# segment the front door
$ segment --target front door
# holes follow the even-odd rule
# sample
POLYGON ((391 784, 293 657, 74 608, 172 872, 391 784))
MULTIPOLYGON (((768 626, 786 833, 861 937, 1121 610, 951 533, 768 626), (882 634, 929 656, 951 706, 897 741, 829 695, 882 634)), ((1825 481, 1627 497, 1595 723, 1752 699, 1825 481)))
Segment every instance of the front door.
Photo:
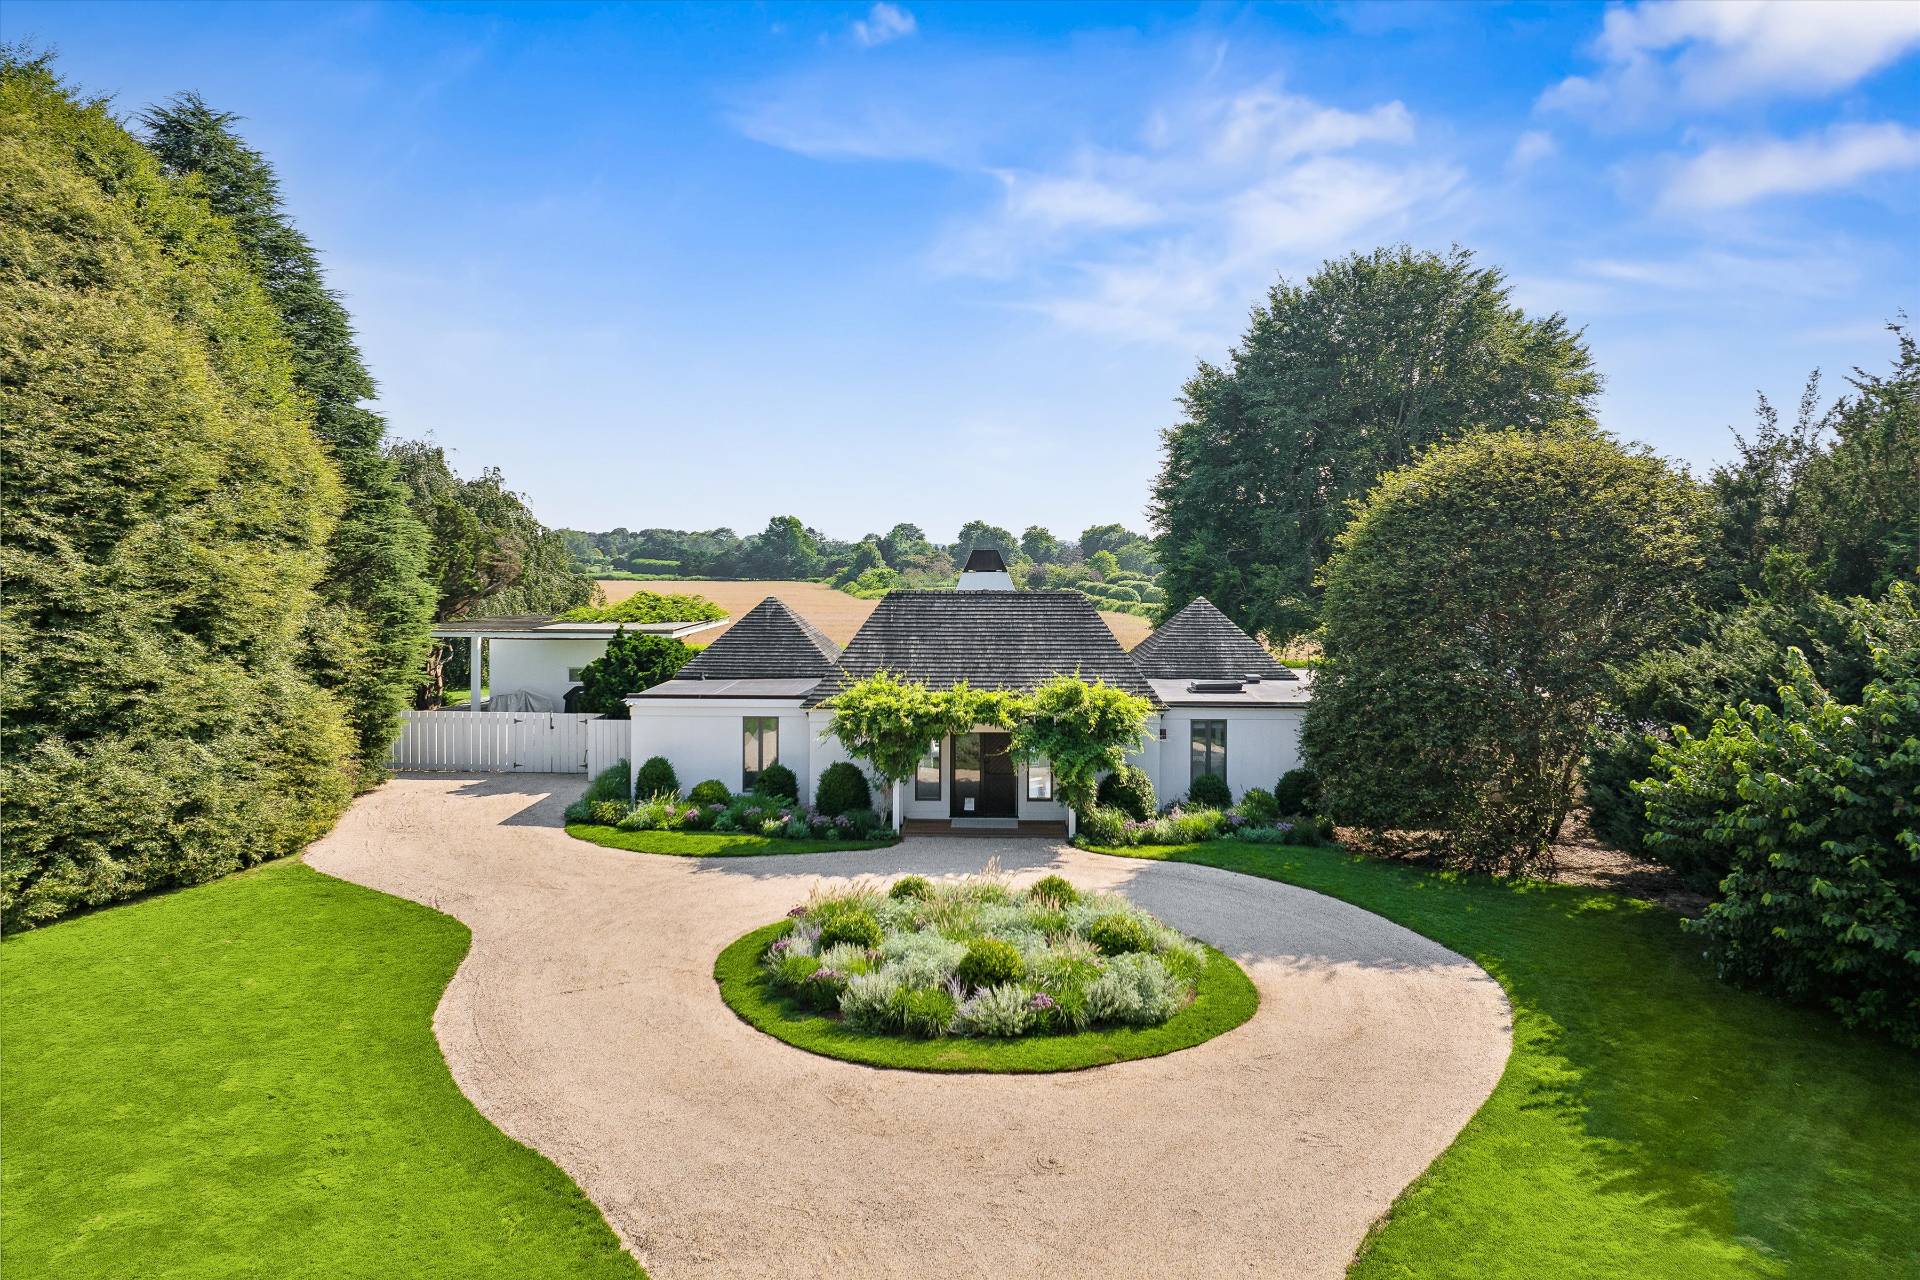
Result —
POLYGON ((953 817, 988 817, 1011 818, 1017 816, 1017 772, 1011 753, 1010 735, 1003 733, 957 734, 953 740, 953 779, 951 813, 953 817))

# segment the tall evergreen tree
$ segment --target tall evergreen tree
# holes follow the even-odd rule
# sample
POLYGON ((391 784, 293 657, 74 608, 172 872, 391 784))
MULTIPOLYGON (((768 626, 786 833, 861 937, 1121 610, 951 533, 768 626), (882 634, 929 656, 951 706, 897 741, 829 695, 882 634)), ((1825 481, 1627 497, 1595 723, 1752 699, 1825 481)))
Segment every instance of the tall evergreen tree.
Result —
POLYGON ((1282 281, 1274 287, 1224 368, 1204 363, 1183 390, 1184 420, 1164 433, 1164 457, 1152 498, 1167 615, 1203 594, 1241 625, 1281 643, 1316 624, 1319 594, 1316 578, 1348 518, 1349 503, 1365 495, 1382 474, 1410 463, 1423 448, 1486 425, 1530 433, 1557 426, 1588 427, 1600 382, 1581 337, 1557 314, 1534 320, 1512 305, 1501 272, 1476 265, 1467 250, 1441 255, 1398 247, 1327 262, 1301 286, 1282 281))
POLYGON ((342 489, 297 391, 279 319, 227 222, 171 179, 100 101, 78 101, 43 60, 0 50, 0 573, 0 814, 7 849, 0 875, 0 917, 12 928, 159 888, 199 882, 298 849, 328 828, 349 796, 352 741, 338 704, 294 660, 326 563, 342 489))
POLYGON ((234 114, 213 110, 191 92, 145 114, 149 147, 170 172, 199 177, 191 187, 231 223, 282 320, 297 388, 311 401, 315 432, 340 473, 346 494, 343 512, 328 547, 319 602, 303 633, 303 664, 317 681, 342 697, 356 738, 363 780, 378 777, 426 657, 435 594, 427 575, 427 537, 384 450, 386 422, 362 403, 375 395, 375 384, 362 360, 348 315, 338 294, 328 288, 315 248, 289 219, 271 163, 236 134, 234 114))

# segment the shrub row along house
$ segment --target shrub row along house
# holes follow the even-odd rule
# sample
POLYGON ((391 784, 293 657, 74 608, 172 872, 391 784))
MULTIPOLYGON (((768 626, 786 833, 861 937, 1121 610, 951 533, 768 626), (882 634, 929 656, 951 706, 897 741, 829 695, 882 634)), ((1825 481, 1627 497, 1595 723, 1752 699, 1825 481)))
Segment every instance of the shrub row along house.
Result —
MULTIPOLYGON (((763 600, 670 680, 630 696, 631 762, 666 756, 683 778, 714 778, 745 791, 776 760, 793 770, 806 796, 829 765, 848 758, 830 731, 829 699, 849 683, 882 671, 935 688, 1029 691, 1055 674, 1102 681, 1150 703, 1144 742, 1129 760, 1149 776, 1159 796, 1182 797, 1200 774, 1219 774, 1237 798, 1249 787, 1267 787, 1298 763, 1300 730, 1311 681, 1283 666, 1206 600, 1198 598, 1129 653, 1123 649, 1085 596, 1071 591, 1016 591, 997 551, 975 551, 953 591, 896 591, 886 596, 844 650, 776 597, 763 600)), ((1016 759, 1006 730, 985 725, 932 742, 914 778, 902 786, 894 822, 925 819, 965 826, 1015 826, 1021 822, 1057 824, 1069 819, 1046 759, 1016 759)))

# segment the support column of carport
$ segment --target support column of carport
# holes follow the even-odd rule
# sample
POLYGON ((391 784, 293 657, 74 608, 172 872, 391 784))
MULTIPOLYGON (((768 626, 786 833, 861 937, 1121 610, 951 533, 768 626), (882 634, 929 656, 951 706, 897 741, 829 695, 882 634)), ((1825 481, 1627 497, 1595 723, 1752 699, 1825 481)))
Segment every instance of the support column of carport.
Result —
POLYGON ((483 636, 477 633, 469 638, 469 683, 470 689, 469 710, 478 714, 482 708, 483 636))

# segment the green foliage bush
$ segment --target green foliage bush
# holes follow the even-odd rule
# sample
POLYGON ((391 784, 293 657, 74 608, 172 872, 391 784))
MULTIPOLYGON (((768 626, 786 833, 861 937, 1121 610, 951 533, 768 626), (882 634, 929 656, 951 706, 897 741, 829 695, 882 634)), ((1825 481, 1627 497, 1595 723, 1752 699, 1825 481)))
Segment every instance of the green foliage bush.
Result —
POLYGON ((1140 821, 1148 820, 1156 810, 1156 799, 1151 781, 1143 770, 1131 765, 1123 764, 1102 778, 1097 789, 1097 804, 1102 807, 1118 810, 1127 817, 1140 821))
POLYGON ((856 809, 867 809, 871 807, 871 791, 864 773, 854 764, 844 761, 836 761, 824 770, 816 787, 815 804, 816 810, 829 816, 838 816, 856 809))
POLYGON ((715 804, 726 805, 732 801, 733 797, 726 785, 717 779, 708 779, 697 782, 687 795, 689 801, 703 806, 715 804))
POLYGON ((1130 838, 1128 830, 1129 815, 1119 809, 1102 806, 1094 806, 1079 816, 1077 836, 1083 843, 1103 847, 1121 847, 1137 842, 1130 838))
POLYGON ((1249 824, 1256 827, 1270 826, 1277 822, 1282 812, 1274 794, 1258 787, 1246 789, 1234 812, 1249 824))
POLYGON ((1036 901, 1050 903, 1056 906, 1067 906, 1079 901, 1079 892, 1070 882, 1058 875, 1051 874, 1038 880, 1028 891, 1029 897, 1036 901))
POLYGON ((1312 815, 1318 813, 1321 795, 1319 776, 1310 768, 1300 767, 1288 771, 1277 780, 1272 797, 1280 815, 1312 815))
POLYGON ((1624 450, 1607 439, 1570 430, 1540 434, 1493 430, 1432 448, 1414 464, 1386 475, 1344 531, 1326 570, 1321 632, 1324 650, 1303 732, 1307 757, 1322 782, 1324 811, 1338 820, 1376 831, 1428 833, 1450 859, 1487 872, 1524 873, 1544 864, 1574 799, 1579 761, 1612 694, 1611 669, 1671 640, 1690 615, 1706 511, 1698 489, 1656 457, 1624 450))
POLYGON ((1920 821, 1920 624, 1916 623, 1913 592, 1895 583, 1886 612, 1903 616, 1900 648, 1885 647, 1860 628, 1875 673, 1855 703, 1840 702, 1819 685, 1803 656, 1792 650, 1779 710, 1750 703, 1726 710, 1703 738, 1681 730, 1655 753, 1653 778, 1642 784, 1655 850, 1668 841, 1723 846, 1728 867, 1719 900, 1688 926, 1703 935, 1725 978, 1825 1005, 1849 1023, 1883 1032, 1907 1047, 1920 1047, 1920 821))
POLYGON ((1187 804, 1212 808, 1229 808, 1233 802, 1230 789, 1223 776, 1207 773, 1193 779, 1187 795, 1187 804))
POLYGON ((1019 949, 1006 941, 983 937, 972 942, 956 968, 955 975, 963 987, 971 991, 1017 982, 1025 976, 1025 965, 1019 949))
POLYGON ((634 623, 717 621, 726 618, 726 612, 711 601, 699 595, 638 591, 616 602, 585 605, 560 614, 567 621, 634 623))
POLYGON ((591 821, 592 806, 601 802, 617 801, 624 807, 629 798, 629 766, 627 761, 623 759, 594 777, 578 799, 568 806, 564 814, 568 822, 582 822, 591 821))
POLYGON ((863 910, 850 910, 833 915, 823 923, 820 934, 820 945, 824 947, 840 944, 851 944, 867 948, 878 948, 882 940, 882 929, 872 914, 863 910))
POLYGON ((798 800, 798 781, 793 771, 783 764, 777 762, 762 769, 755 781, 753 790, 756 794, 793 801, 798 800))
POLYGON ((640 797, 649 797, 662 794, 679 795, 679 784, 677 775, 671 763, 663 756, 653 756, 644 761, 635 775, 634 794, 640 797))
POLYGON ((303 645, 309 628, 338 635, 355 627, 320 597, 344 491, 300 392, 277 312, 233 230, 189 185, 169 179, 102 101, 79 103, 41 63, 0 51, 0 447, 6 459, 0 515, 0 672, 0 817, 7 849, 0 881, 0 925, 18 929, 157 889, 200 882, 297 850, 330 828, 360 779, 355 731, 336 696, 314 682, 303 645))
POLYGON ((629 711, 625 698, 673 678, 693 657, 695 651, 681 640, 671 637, 637 632, 629 633, 618 630, 601 656, 588 663, 582 671, 579 707, 583 712, 599 714, 610 719, 628 719, 629 711))
POLYGON ((924 900, 932 894, 932 885, 926 878, 916 875, 906 875, 895 881, 888 891, 889 898, 896 900, 924 900))
POLYGON ((1086 929, 1086 936, 1102 954, 1113 956, 1134 952, 1152 951, 1153 947, 1152 933, 1136 918, 1122 913, 1099 917, 1086 929))
POLYGON ((907 1035, 931 1039, 946 1034, 953 1022, 957 1007, 951 995, 939 988, 917 988, 899 987, 890 998, 889 1009, 896 1026, 907 1035))

